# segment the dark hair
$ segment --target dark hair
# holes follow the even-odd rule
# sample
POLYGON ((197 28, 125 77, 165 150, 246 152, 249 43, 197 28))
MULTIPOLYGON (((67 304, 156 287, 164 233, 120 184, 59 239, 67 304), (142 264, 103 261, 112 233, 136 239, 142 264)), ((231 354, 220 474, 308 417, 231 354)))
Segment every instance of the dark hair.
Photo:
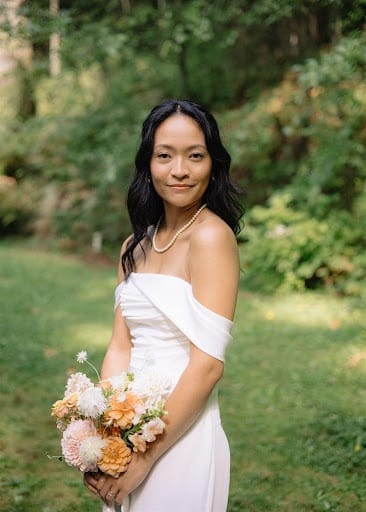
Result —
POLYGON ((207 203, 207 207, 225 221, 236 235, 240 230, 240 219, 244 213, 239 201, 239 194, 237 189, 230 180, 229 173, 231 158, 222 143, 216 121, 210 112, 200 105, 184 100, 167 100, 153 108, 149 115, 143 123, 141 137, 141 143, 135 158, 135 174, 129 189, 127 197, 127 206, 133 230, 133 234, 122 257, 122 267, 127 276, 135 267, 133 252, 147 234, 148 227, 156 224, 163 213, 163 202, 156 192, 150 180, 150 163, 153 151, 155 133, 160 124, 173 114, 180 113, 188 116, 195 120, 203 131, 208 151, 212 160, 211 179, 202 199, 202 203, 207 203))

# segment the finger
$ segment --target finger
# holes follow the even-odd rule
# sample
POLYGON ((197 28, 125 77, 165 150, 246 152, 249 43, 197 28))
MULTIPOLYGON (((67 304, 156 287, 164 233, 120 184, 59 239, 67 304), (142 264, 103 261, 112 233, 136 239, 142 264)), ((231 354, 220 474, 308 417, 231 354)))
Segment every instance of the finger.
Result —
POLYGON ((96 487, 99 491, 103 488, 106 483, 106 478, 102 476, 96 481, 96 487))
POLYGON ((112 492, 108 492, 105 497, 105 502, 110 506, 114 504, 115 502, 115 496, 112 492))
POLYGON ((119 478, 118 480, 114 482, 111 488, 108 492, 106 496, 109 499, 113 499, 114 502, 120 505, 121 505, 126 495, 126 493, 124 489, 122 484, 123 484, 119 478))
POLYGON ((115 498, 115 503, 119 504, 117 505, 122 505, 123 502, 126 496, 126 493, 121 490, 120 489, 115 498))
POLYGON ((93 473, 87 472, 88 473, 84 473, 84 483, 92 486, 96 488, 98 481, 98 480, 93 473))
POLYGON ((86 486, 89 491, 96 496, 99 497, 99 495, 98 491, 94 488, 90 486, 86 485, 88 486, 86 486))
POLYGON ((99 496, 98 490, 90 483, 89 482, 88 480, 84 479, 84 484, 90 492, 92 492, 94 495, 99 496))
POLYGON ((113 491, 113 483, 109 482, 107 482, 103 487, 103 488, 99 490, 99 496, 105 501, 109 504, 113 504, 115 497, 117 493, 116 491, 113 491))

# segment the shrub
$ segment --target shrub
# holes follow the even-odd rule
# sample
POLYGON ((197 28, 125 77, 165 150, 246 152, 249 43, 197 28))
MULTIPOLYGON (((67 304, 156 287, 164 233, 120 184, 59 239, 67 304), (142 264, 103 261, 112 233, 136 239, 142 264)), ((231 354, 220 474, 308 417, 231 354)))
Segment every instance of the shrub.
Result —
POLYGON ((18 183, 15 179, 5 176, 0 176, 0 235, 21 234, 28 233, 30 228, 30 221, 33 219, 37 202, 36 198, 38 194, 36 186, 29 182, 22 182, 18 183))
POLYGON ((246 283, 251 287, 272 291, 278 288, 285 290, 292 289, 311 288, 321 285, 333 286, 342 293, 361 294, 361 280, 366 277, 366 259, 361 249, 366 246, 366 238, 361 227, 352 215, 345 211, 334 211, 322 219, 311 217, 307 211, 295 210, 291 205, 291 194, 273 194, 267 207, 257 206, 251 210, 246 227, 248 243, 242 246, 241 253, 246 283))

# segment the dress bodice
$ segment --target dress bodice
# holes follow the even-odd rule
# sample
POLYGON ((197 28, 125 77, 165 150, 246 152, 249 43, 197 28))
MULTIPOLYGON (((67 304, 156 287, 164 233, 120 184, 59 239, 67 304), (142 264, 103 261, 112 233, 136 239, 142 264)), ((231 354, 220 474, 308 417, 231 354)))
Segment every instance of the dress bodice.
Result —
POLYGON ((190 283, 180 278, 164 274, 142 273, 131 273, 127 280, 123 281, 117 286, 115 294, 115 307, 120 306, 123 315, 130 330, 133 346, 132 353, 135 359, 140 361, 140 366, 148 360, 171 362, 180 360, 182 364, 188 362, 190 341, 200 348, 200 349, 223 362, 226 346, 231 339, 230 330, 232 325, 231 321, 207 308, 195 299, 190 283))

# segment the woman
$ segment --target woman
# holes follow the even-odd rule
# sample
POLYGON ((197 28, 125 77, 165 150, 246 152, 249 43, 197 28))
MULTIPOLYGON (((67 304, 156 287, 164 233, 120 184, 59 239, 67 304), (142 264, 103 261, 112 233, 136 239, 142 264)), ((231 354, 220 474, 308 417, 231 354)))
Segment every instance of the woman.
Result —
POLYGON ((112 337, 102 366, 102 379, 127 370, 138 372, 151 365, 162 375, 170 379, 172 390, 166 403, 165 430, 146 452, 133 454, 128 470, 117 479, 101 474, 86 474, 85 481, 88 488, 112 507, 123 503, 122 512, 225 512, 227 504, 229 481, 229 449, 220 421, 216 385, 223 373, 225 348, 229 340, 236 301, 239 275, 239 262, 235 235, 242 212, 234 188, 229 179, 230 157, 222 144, 216 122, 211 114, 198 105, 187 101, 166 101, 153 109, 143 125, 141 145, 136 156, 136 173, 128 194, 128 207, 134 234, 122 245, 116 293, 116 308, 112 337))

